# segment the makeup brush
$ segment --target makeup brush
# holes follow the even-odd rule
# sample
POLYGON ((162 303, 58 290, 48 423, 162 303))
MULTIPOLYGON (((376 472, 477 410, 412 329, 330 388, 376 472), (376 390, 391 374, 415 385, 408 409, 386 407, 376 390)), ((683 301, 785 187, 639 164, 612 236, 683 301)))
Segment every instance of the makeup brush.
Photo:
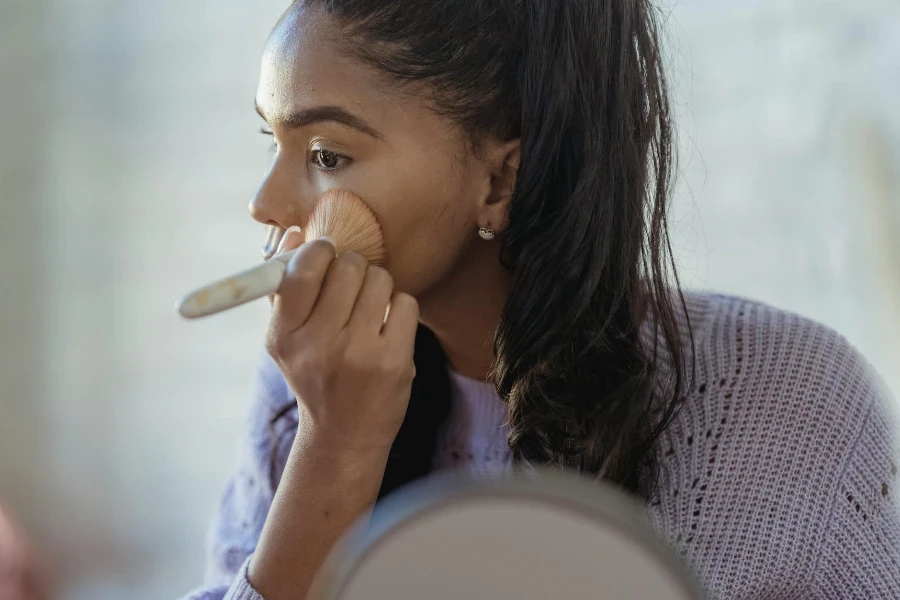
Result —
MULTIPOLYGON (((305 231, 305 242, 326 236, 334 241, 338 252, 351 251, 361 254, 373 265, 383 265, 385 254, 381 229, 372 211, 359 196, 345 190, 330 190, 321 196, 314 207, 305 231)), ((277 292, 284 277, 287 264, 299 248, 270 258, 260 265, 210 284, 187 295, 177 304, 177 310, 183 317, 191 319, 211 315, 277 292)))

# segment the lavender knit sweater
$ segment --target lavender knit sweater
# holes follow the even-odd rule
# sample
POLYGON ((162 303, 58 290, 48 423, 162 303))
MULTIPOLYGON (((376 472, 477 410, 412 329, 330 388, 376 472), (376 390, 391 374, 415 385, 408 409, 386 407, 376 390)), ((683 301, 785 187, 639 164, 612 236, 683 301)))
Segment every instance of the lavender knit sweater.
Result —
MULTIPOLYGON (((697 371, 678 417, 659 440, 661 463, 660 493, 647 504, 648 517, 661 536, 681 555, 714 600, 756 599, 900 599, 900 515, 896 421, 880 382, 860 356, 842 337, 822 325, 758 303, 726 296, 688 294, 688 307, 695 338, 697 371)), ((186 597, 191 600, 262 600, 246 579, 247 560, 254 550, 295 432, 289 423, 272 432, 269 418, 292 397, 274 364, 267 360, 260 371, 237 468, 225 489, 210 532, 206 586, 186 597), (269 470, 274 451, 275 473, 269 470)), ((454 389, 453 410, 438 442, 437 468, 459 467, 486 473, 509 466, 503 406, 490 385, 451 372, 454 389)))

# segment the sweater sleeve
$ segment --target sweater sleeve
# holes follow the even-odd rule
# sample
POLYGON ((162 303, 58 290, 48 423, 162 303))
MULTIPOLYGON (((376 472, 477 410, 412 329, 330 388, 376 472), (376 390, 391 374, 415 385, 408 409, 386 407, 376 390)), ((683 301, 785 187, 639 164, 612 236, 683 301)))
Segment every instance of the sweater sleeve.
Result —
POLYGON ((273 499, 275 489, 283 471, 297 425, 296 403, 277 368, 268 356, 264 356, 254 377, 251 406, 239 442, 237 465, 227 482, 214 514, 207 538, 207 561, 204 585, 186 596, 182 600, 265 600, 254 590, 246 576, 250 559, 255 549, 273 499))
POLYGON ((825 599, 900 598, 900 487, 897 483, 898 455, 897 421, 886 395, 874 386, 870 390, 869 414, 847 459, 832 502, 831 511, 814 575, 814 597, 825 599))

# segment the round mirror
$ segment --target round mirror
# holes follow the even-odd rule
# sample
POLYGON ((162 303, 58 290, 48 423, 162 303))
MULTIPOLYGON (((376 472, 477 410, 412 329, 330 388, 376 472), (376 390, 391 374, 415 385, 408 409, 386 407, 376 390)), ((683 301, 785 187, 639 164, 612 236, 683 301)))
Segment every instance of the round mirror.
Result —
POLYGON ((404 488, 377 505, 367 525, 358 525, 333 551, 321 569, 310 597, 316 600, 452 600, 486 598, 493 600, 591 599, 700 600, 703 596, 675 554, 659 539, 646 520, 641 504, 611 486, 556 472, 537 471, 529 474, 521 473, 500 479, 474 479, 463 474, 439 475, 404 488))

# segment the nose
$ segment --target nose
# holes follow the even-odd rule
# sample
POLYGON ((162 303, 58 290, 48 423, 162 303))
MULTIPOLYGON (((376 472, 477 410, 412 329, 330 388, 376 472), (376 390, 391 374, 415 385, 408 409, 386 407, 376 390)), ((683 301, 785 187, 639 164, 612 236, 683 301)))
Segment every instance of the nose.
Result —
POLYGON ((315 202, 313 190, 306 188, 303 182, 289 166, 281 164, 277 158, 259 186, 250 203, 249 210, 251 217, 260 223, 285 229, 294 226, 305 227, 311 210, 315 202))
POLYGON ((249 205, 249 211, 252 218, 261 223, 267 225, 276 225, 286 229, 289 225, 285 223, 286 211, 278 206, 277 199, 280 196, 275 191, 276 184, 273 169, 270 170, 260 184, 249 205))

